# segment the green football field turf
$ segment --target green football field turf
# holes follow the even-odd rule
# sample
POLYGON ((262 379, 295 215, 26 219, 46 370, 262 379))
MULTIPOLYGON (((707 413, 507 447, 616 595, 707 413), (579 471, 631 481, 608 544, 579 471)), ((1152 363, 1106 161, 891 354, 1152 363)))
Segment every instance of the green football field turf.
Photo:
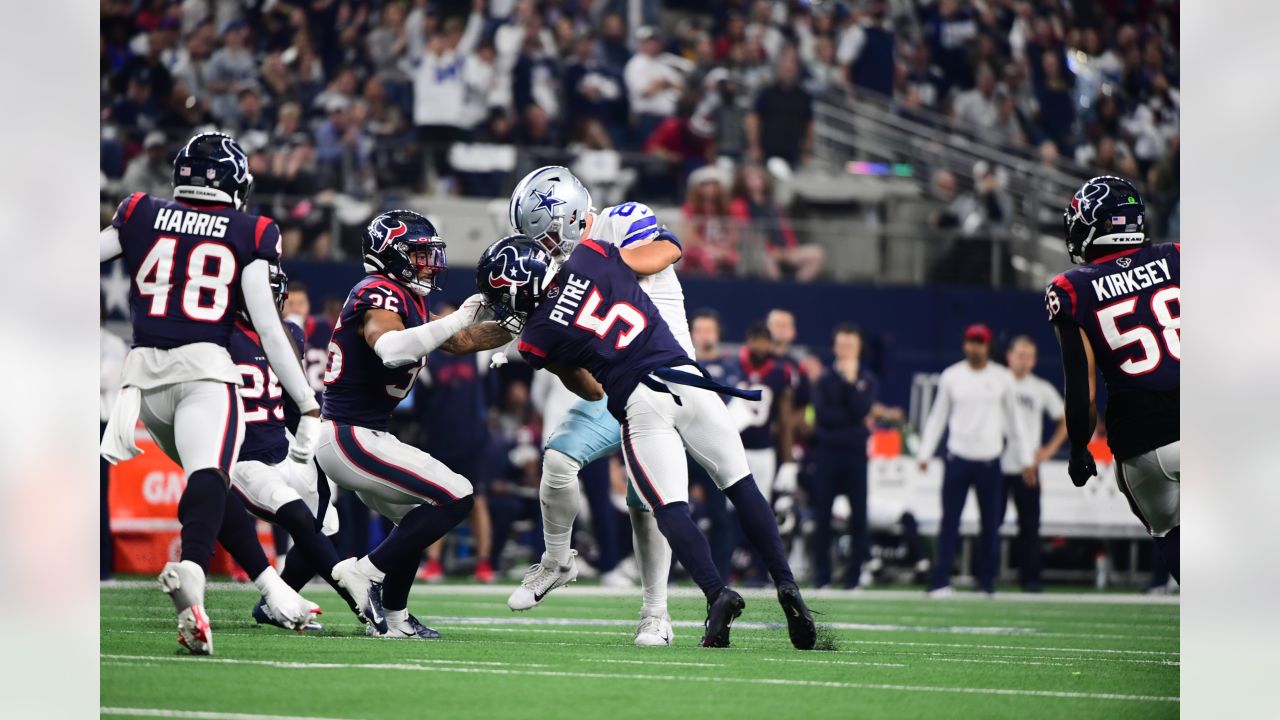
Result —
POLYGON ((705 604, 687 590, 674 591, 670 607, 677 634, 672 648, 638 648, 631 645, 639 595, 575 586, 556 591, 535 610, 517 615, 504 606, 509 587, 415 586, 409 610, 445 636, 439 641, 394 641, 369 638, 335 593, 313 585, 303 593, 324 608, 325 633, 302 635, 254 624, 248 613, 257 598, 251 586, 211 585, 206 599, 214 630, 215 656, 194 658, 177 646, 173 605, 152 582, 105 586, 101 591, 101 703, 104 717, 273 718, 644 718, 942 718, 1175 718, 1179 711, 1179 608, 1176 602, 1153 602, 1137 596, 1096 595, 1006 596, 989 601, 962 593, 948 600, 930 600, 915 592, 807 593, 820 623, 827 626, 825 651, 799 652, 790 647, 778 605, 769 593, 747 592, 747 610, 734 626, 730 650, 698 649, 705 604))

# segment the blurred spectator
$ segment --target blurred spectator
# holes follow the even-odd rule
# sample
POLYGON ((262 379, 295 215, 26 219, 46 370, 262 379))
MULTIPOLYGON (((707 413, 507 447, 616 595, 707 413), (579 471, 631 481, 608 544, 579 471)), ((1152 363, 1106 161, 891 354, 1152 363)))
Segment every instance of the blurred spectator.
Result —
POLYGON ((1032 452, 1017 419, 1013 377, 1005 367, 990 362, 991 331, 984 325, 972 325, 965 331, 963 347, 965 359, 949 367, 941 374, 933 404, 923 428, 916 455, 921 473, 925 472, 945 432, 948 436, 942 490, 942 516, 929 590, 931 596, 946 596, 952 593, 950 577, 959 536, 960 518, 971 486, 976 490, 981 526, 977 557, 978 590, 989 595, 994 595, 1000 548, 999 525, 1006 500, 1000 461, 1006 440, 1010 445, 1017 465, 1024 469, 1032 463, 1032 452))
POLYGON ((956 0, 939 0, 931 6, 925 6, 921 11, 922 29, 929 48, 930 57, 940 70, 948 86, 966 88, 972 87, 972 70, 969 63, 969 44, 979 31, 972 8, 962 5, 956 0))
POLYGON ((739 260, 738 229, 728 215, 728 197, 720 170, 711 165, 695 171, 689 178, 687 195, 683 208, 683 228, 680 236, 684 244, 684 252, 680 266, 682 272, 693 274, 736 274, 739 260))
POLYGON ((706 120, 715 143, 715 152, 717 156, 739 161, 744 158, 747 148, 745 129, 746 117, 750 107, 750 98, 746 95, 737 75, 720 68, 715 68, 705 76, 703 97, 693 115, 706 120))
MULTIPOLYGON (((1021 334, 1010 341, 1006 355, 1006 364, 1013 376, 1016 420, 1026 441, 1036 448, 1031 466, 1019 467, 1020 460, 1011 444, 1001 457, 1005 496, 1011 496, 1017 512, 1018 526, 1016 553, 1020 583, 1024 592, 1040 592, 1042 588, 1041 577, 1040 518, 1040 482, 1038 472, 1040 466, 1055 455, 1066 439, 1066 426, 1062 396, 1052 384, 1032 373, 1037 361, 1037 349, 1033 339, 1021 334), (1045 417, 1058 422, 1049 442, 1040 447, 1043 436, 1043 421, 1045 417)), ((1008 504, 1007 500, 1001 504, 1001 525, 1008 504)))
POLYGON ((156 128, 162 111, 161 104, 154 99, 153 86, 153 72, 145 67, 138 67, 128 76, 125 93, 112 104, 108 117, 112 122, 121 127, 131 128, 137 132, 146 132, 156 128))
POLYGON ((234 126, 239 102, 238 93, 241 89, 255 85, 257 81, 258 65, 249 46, 249 30, 244 21, 237 19, 226 23, 221 32, 222 46, 213 53, 204 70, 204 84, 210 95, 210 112, 222 123, 234 126))
POLYGON ((831 560, 833 545, 831 531, 833 502, 837 495, 845 494, 851 506, 848 531, 851 538, 851 552, 844 576, 845 589, 858 587, 862 580, 863 565, 870 557, 867 511, 867 452, 870 434, 869 427, 878 399, 878 380, 861 366, 860 358, 862 346, 861 330, 852 325, 840 324, 833 333, 834 363, 815 383, 813 398, 815 415, 813 448, 815 469, 811 482, 815 527, 812 539, 814 558, 814 587, 824 587, 832 581, 831 560))
POLYGON ((1071 92, 1071 82, 1065 74, 1060 57, 1052 51, 1046 51, 1041 57, 1041 66, 1043 70, 1043 78, 1038 90, 1039 113, 1038 118, 1039 126, 1046 137, 1054 142, 1060 150, 1074 146, 1073 135, 1075 119, 1075 102, 1071 92))
POLYGON ((125 189, 130 192, 143 192, 159 197, 167 197, 171 195, 173 184, 173 165, 171 156, 167 149, 167 140, 163 133, 156 131, 148 133, 143 143, 143 152, 132 159, 126 167, 121 182, 125 189))
MULTIPOLYGON (((726 498, 703 467, 690 457, 688 464, 692 496, 698 499, 698 509, 705 517, 709 527, 705 529, 715 564, 723 577, 730 577, 734 540, 734 527, 731 521, 726 498)), ((697 362, 718 382, 735 386, 741 381, 741 366, 736 357, 723 352, 721 348, 721 327, 719 315, 713 310, 700 308, 690 316, 690 334, 697 362)))
POLYGON ((642 142, 648 139, 662 121, 675 115, 684 83, 683 75, 672 64, 663 57, 661 37, 657 29, 650 26, 642 26, 634 33, 638 49, 625 66, 624 77, 628 92, 631 110, 634 116, 635 136, 642 142))
POLYGON ((838 62, 848 68, 848 79, 854 88, 869 90, 886 97, 891 97, 893 93, 896 67, 896 39, 892 27, 886 20, 886 0, 872 0, 862 15, 841 34, 837 55, 838 62))
POLYGON ((748 114, 745 125, 751 159, 758 164, 777 156, 794 169, 804 163, 813 145, 813 102, 811 97, 799 84, 799 68, 797 55, 793 47, 781 53, 776 69, 777 81, 762 90, 756 98, 752 112, 748 114))
POLYGON ((217 46, 217 32, 213 22, 205 20, 195 27, 186 37, 181 47, 177 49, 169 66, 174 81, 185 86, 192 95, 201 96, 206 95, 205 76, 208 62, 217 46))
POLYGON ((590 35, 582 35, 575 40, 573 55, 565 69, 563 77, 567 102, 567 117, 572 118, 590 118, 601 124, 609 136, 611 145, 615 147, 625 145, 628 139, 628 109, 624 81, 619 71, 609 66, 597 51, 596 46, 590 35))
POLYGON ((692 98, 681 98, 676 114, 661 121, 644 143, 644 152, 665 162, 667 169, 651 182, 649 190, 652 194, 662 194, 662 187, 673 199, 677 197, 683 181, 694 170, 713 160, 714 146, 711 135, 711 129, 705 118, 695 116, 692 98))
POLYGON ((636 177, 635 169, 623 167, 621 155, 615 150, 611 137, 602 124, 594 118, 588 117, 581 122, 578 139, 569 145, 568 150, 575 156, 570 169, 586 186, 592 189, 593 198, 600 208, 607 207, 624 201, 627 193, 636 177))
POLYGON ((906 79, 907 89, 913 90, 919 94, 921 104, 931 109, 938 109, 949 88, 946 78, 938 68, 932 64, 928 46, 922 43, 914 48, 911 54, 906 79))
POLYGON ((729 210, 730 215, 763 239, 765 275, 771 279, 792 278, 800 282, 811 282, 821 273, 826 253, 821 246, 813 244, 800 244, 784 209, 776 203, 770 176, 760 165, 744 165, 739 170, 734 185, 729 210))
POLYGON ((447 151, 449 146, 466 138, 466 89, 463 72, 464 62, 480 41, 484 23, 483 0, 474 0, 472 11, 465 24, 458 18, 450 18, 444 22, 441 32, 431 35, 421 53, 408 58, 408 68, 413 80, 414 100, 413 118, 421 144, 431 151, 435 172, 442 176, 450 174, 447 151))
POLYGON ((995 74, 990 66, 982 65, 977 70, 975 87, 957 94, 953 103, 952 115, 959 123, 975 126, 981 130, 987 130, 995 126, 999 116, 995 74))
MULTIPOLYGON (((129 350, 128 344, 105 327, 106 315, 105 305, 100 302, 100 438, 105 432, 108 421, 114 409, 120 387, 125 358, 129 350)), ((100 466, 100 580, 110 580, 114 575, 114 546, 110 523, 110 514, 108 501, 109 489, 110 463, 103 458, 99 458, 100 466)))
POLYGON ((1150 96, 1135 108, 1131 116, 1123 122, 1125 131, 1135 138, 1134 153, 1143 167, 1149 167, 1162 158, 1169 145, 1169 140, 1178 133, 1180 96, 1177 88, 1171 88, 1164 73, 1158 73, 1152 78, 1150 96))

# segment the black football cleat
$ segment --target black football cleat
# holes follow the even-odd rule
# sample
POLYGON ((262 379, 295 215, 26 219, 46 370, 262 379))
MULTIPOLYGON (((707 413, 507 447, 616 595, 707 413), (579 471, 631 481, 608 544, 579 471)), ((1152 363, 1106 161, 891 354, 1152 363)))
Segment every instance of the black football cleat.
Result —
POLYGON ((720 648, 730 647, 730 630, 733 621, 740 616, 745 606, 745 601, 740 594, 726 586, 719 594, 714 601, 709 603, 704 635, 699 647, 720 648))
POLYGON ((413 615, 409 614, 407 620, 407 624, 420 639, 439 639, 441 636, 439 632, 424 625, 413 615))
POLYGON ((817 633, 816 626, 809 610, 801 595, 798 587, 793 583, 786 583, 778 586, 777 595, 786 617, 791 642, 796 649, 803 650, 811 650, 816 646, 817 633))

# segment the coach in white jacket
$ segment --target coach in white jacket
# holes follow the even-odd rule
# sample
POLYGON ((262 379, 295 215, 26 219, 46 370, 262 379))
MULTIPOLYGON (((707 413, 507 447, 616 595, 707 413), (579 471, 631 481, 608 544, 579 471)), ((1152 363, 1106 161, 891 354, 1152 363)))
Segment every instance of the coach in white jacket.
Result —
POLYGON ((1010 453, 1025 468, 1032 464, 1030 445, 1017 421, 1013 376, 1005 367, 989 362, 991 331, 984 325, 971 325, 965 332, 963 348, 966 359, 947 368, 941 375, 936 398, 924 428, 917 457, 923 471, 936 450, 944 432, 948 434, 945 471, 942 489, 942 517, 930 587, 930 595, 941 596, 951 594, 950 578, 959 532, 959 523, 970 486, 974 487, 978 498, 981 524, 978 560, 978 584, 981 592, 994 593, 999 557, 999 529, 1005 497, 1000 459, 1007 442, 1010 453))

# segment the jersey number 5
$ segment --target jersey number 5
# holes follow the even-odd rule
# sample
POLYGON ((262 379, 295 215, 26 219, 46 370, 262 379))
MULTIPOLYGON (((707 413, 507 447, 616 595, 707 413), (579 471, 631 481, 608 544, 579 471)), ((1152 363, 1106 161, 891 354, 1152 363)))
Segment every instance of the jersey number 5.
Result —
MULTIPOLYGON (((1110 348, 1117 351, 1138 343, 1142 353, 1141 357, 1129 357, 1119 364, 1120 370, 1130 375, 1143 375, 1156 369, 1164 356, 1155 330, 1143 324, 1121 331, 1117 321, 1136 312, 1139 297, 1132 297, 1096 310, 1096 315, 1103 335, 1110 348)), ((1172 306, 1177 302, 1180 311, 1180 287, 1174 286, 1159 290, 1151 296, 1151 312, 1156 321, 1165 352, 1176 361, 1180 361, 1180 315, 1174 315, 1172 306)))
MULTIPOLYGON (((229 308, 230 293, 229 287, 236 273, 236 259, 227 246, 212 242, 197 244, 190 252, 181 291, 181 309, 189 319, 206 322, 220 322, 229 308), (209 270, 210 261, 213 261, 213 270, 209 270)), ((159 237, 141 263, 135 277, 138 293, 149 300, 148 315, 154 317, 164 316, 168 313, 169 295, 174 286, 173 275, 177 237, 159 237)))
POLYGON ((602 297, 599 291, 593 288, 586 299, 574 321, 575 326, 592 332, 598 337, 604 339, 618 321, 623 323, 628 327, 619 334, 615 345, 615 349, 624 349, 639 335, 643 332, 646 326, 646 318, 638 309, 624 302, 614 303, 603 316, 595 314, 602 303, 602 297))

